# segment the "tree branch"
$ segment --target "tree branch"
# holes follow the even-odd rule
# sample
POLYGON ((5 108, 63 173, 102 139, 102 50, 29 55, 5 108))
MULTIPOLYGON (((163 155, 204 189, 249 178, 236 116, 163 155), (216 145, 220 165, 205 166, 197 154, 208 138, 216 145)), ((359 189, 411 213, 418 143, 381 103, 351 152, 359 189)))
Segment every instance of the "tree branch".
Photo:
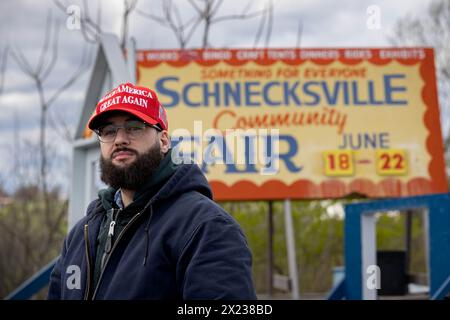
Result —
POLYGON ((16 48, 17 49, 12 50, 11 53, 13 60, 15 60, 17 64, 22 71, 29 76, 36 79, 36 75, 25 57, 20 50, 16 48))
POLYGON ((50 60, 49 58, 49 63, 46 69, 42 72, 41 77, 43 83, 49 75, 53 70, 56 64, 56 63, 58 56, 58 47, 59 31, 60 29, 58 21, 56 19, 55 23, 53 35, 53 39, 52 56, 50 60))
POLYGON ((67 9, 67 5, 62 4, 59 0, 53 0, 53 2, 57 8, 64 12, 64 14, 67 14, 66 9, 67 9))
POLYGON ((52 15, 50 9, 49 11, 46 20, 46 25, 44 39, 44 43, 41 52, 40 56, 37 63, 35 72, 36 74, 40 74, 42 70, 44 62, 44 58, 46 57, 51 37, 52 23, 52 15))
POLYGON ((227 15, 211 19, 211 24, 223 21, 230 20, 241 19, 241 20, 254 18, 255 17, 265 14, 267 9, 263 9, 265 10, 261 10, 250 13, 243 13, 239 14, 227 15))
POLYGON ((81 75, 85 70, 86 66, 85 66, 87 59, 87 52, 86 45, 83 50, 83 52, 80 64, 78 68, 70 78, 59 88, 47 102, 47 106, 51 106, 56 99, 57 99, 59 95, 71 86, 81 75))
MULTIPOLYGON (((83 0, 83 7, 84 11, 82 10, 80 20, 81 32, 84 39, 89 43, 97 43, 99 40, 99 36, 102 32, 101 25, 101 7, 99 4, 97 7, 97 15, 98 23, 94 22, 91 18, 89 14, 89 9, 87 0, 83 0), (83 12, 85 13, 83 16, 83 12)), ((63 4, 58 0, 53 0, 53 2, 56 6, 59 9, 67 15, 67 10, 68 6, 67 4, 63 4)))
POLYGON ((202 18, 200 17, 198 17, 193 25, 189 31, 185 38, 185 42, 187 43, 190 39, 199 25, 202 20, 202 18))
POLYGON ((173 12, 175 13, 175 17, 177 21, 178 25, 178 29, 180 30, 181 33, 184 29, 183 26, 183 24, 179 10, 176 4, 173 4, 173 12))
POLYGON ((265 45, 266 48, 270 46, 269 45, 271 39, 271 35, 273 27, 273 15, 274 9, 273 4, 273 0, 269 0, 269 5, 268 20, 265 45))
MULTIPOLYGON (((223 0, 218 0, 216 3, 215 7, 213 2, 212 6, 213 5, 214 6, 211 10, 211 14, 214 15, 217 13, 220 7, 223 3, 223 0)), ((250 1, 249 4, 251 3, 250 1)))
POLYGON ((144 12, 142 10, 136 9, 136 13, 142 16, 150 19, 158 23, 162 26, 166 27, 172 30, 179 44, 180 48, 184 48, 198 26, 202 19, 194 16, 185 23, 183 23, 181 14, 177 6, 173 2, 172 0, 167 0, 162 2, 163 17, 144 12), (185 37, 185 32, 187 34, 185 37))
POLYGON ((124 0, 124 6, 125 8, 122 21, 122 34, 121 49, 125 49, 127 39, 128 35, 128 18, 131 13, 135 7, 137 2, 137 0, 133 0, 127 1, 129 0, 124 0))
POLYGON ((64 119, 59 113, 55 112, 54 111, 54 115, 49 113, 49 123, 58 133, 66 142, 72 143, 73 141, 73 136, 71 131, 67 123, 64 119), (56 118, 56 121, 53 119, 56 118))
POLYGON ((194 0, 188 0, 189 2, 197 12, 201 17, 203 15, 203 11, 198 7, 194 0))
POLYGON ((167 24, 164 18, 151 14, 144 12, 136 8, 135 12, 140 15, 144 17, 148 18, 157 22, 164 26, 167 26, 167 24))
POLYGON ((267 15, 268 14, 264 14, 261 16, 261 20, 258 27, 257 32, 255 36, 254 44, 254 48, 256 48, 259 42, 264 28, 266 23, 267 15))
POLYGON ((4 82, 7 64, 7 61, 9 52, 9 48, 7 45, 3 50, 1 58, 0 67, 0 96, 2 95, 4 87, 4 82))
POLYGON ((299 48, 300 48, 301 44, 301 39, 303 31, 303 24, 302 20, 299 20, 299 23, 297 33, 296 47, 299 48))

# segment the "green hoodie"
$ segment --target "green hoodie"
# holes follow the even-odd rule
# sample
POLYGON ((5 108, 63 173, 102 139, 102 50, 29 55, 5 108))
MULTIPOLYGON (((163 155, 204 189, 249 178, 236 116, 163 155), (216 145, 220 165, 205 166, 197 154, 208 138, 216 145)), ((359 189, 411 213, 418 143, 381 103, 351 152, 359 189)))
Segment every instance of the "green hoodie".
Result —
POLYGON ((117 190, 111 187, 99 191, 99 197, 106 212, 101 224, 96 243, 96 248, 94 274, 94 289, 98 281, 104 262, 116 238, 133 217, 137 213, 144 208, 149 201, 168 180, 175 172, 178 166, 171 161, 171 150, 169 150, 153 175, 150 176, 146 184, 135 193, 133 202, 123 209, 119 209, 114 200, 114 196, 117 190), (115 220, 113 235, 108 238, 111 222, 115 220))

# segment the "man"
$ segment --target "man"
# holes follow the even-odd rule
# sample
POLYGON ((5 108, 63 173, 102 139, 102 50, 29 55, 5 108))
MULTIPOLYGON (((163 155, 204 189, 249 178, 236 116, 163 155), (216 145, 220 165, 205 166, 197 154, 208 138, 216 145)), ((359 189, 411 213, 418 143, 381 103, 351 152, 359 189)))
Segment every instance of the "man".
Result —
POLYGON ((61 255, 51 275, 48 299, 166 299, 175 300, 198 299, 256 299, 251 276, 251 254, 244 235, 235 220, 212 200, 212 195, 208 182, 196 164, 175 165, 172 161, 166 114, 154 91, 127 83, 119 86, 108 93, 99 102, 87 126, 96 133, 100 142, 101 152, 100 162, 101 178, 110 188, 99 191, 99 197, 88 206, 86 216, 74 226, 65 240, 61 255))

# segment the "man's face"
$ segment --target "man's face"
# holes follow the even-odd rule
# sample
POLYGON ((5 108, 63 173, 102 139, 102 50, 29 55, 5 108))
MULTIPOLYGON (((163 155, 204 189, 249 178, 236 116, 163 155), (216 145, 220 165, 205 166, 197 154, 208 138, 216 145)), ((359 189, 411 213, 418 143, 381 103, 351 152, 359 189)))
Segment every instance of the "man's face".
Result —
MULTIPOLYGON (((119 128, 113 141, 100 143, 101 149, 101 178, 104 182, 113 187, 134 190, 138 189, 156 169, 169 148, 169 143, 168 136, 166 131, 159 132, 154 128, 146 126, 140 134, 136 137, 128 135, 123 128, 119 128)), ((141 121, 129 113, 118 112, 106 118, 102 125, 112 124, 118 126, 124 126, 126 122, 133 121, 141 121)))
MULTIPOLYGON (((139 138, 135 139, 129 137, 123 128, 118 130, 115 138, 112 142, 100 143, 101 149, 101 153, 104 159, 110 159, 115 166, 122 167, 129 166, 132 162, 136 161, 137 156, 146 152, 151 149, 154 145, 159 143, 158 138, 158 133, 156 129, 150 127, 146 127, 139 138)), ((135 120, 140 121, 139 119, 130 114, 119 112, 105 119, 102 125, 112 124, 118 126, 123 126, 128 121, 135 120)))

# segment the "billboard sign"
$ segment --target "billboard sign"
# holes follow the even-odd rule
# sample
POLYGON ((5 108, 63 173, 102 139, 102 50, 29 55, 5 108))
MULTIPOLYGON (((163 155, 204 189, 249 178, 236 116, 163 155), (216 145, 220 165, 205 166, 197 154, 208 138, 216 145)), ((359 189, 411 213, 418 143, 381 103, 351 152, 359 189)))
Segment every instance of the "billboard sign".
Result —
POLYGON ((138 84, 152 88, 158 93, 161 102, 166 108, 172 140, 181 153, 188 154, 202 168, 213 188, 215 200, 233 200, 335 198, 357 193, 370 197, 394 197, 446 192, 447 186, 439 117, 433 50, 428 48, 399 48, 373 49, 305 49, 149 50, 137 52, 138 84))

